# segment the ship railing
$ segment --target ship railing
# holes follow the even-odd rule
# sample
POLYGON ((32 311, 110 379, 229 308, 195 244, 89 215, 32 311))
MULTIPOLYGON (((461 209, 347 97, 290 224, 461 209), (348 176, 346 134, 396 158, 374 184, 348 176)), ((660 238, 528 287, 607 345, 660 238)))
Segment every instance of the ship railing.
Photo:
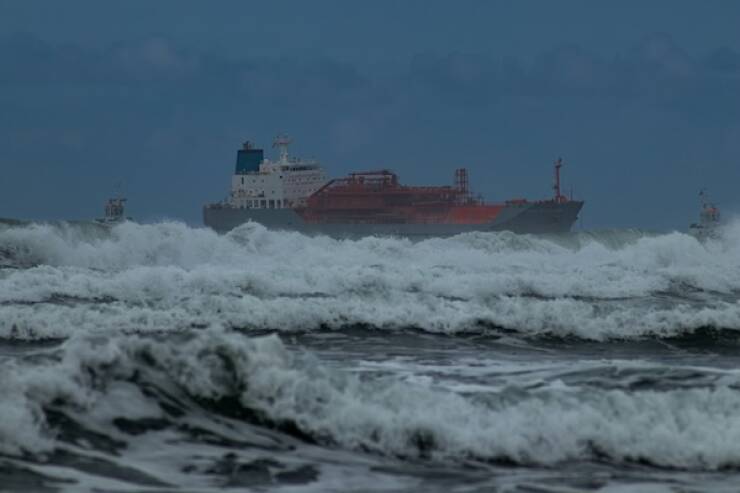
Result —
POLYGON ((361 176, 397 176, 395 173, 388 169, 382 169, 378 170, 373 170, 358 172, 353 172, 349 174, 350 177, 361 176))

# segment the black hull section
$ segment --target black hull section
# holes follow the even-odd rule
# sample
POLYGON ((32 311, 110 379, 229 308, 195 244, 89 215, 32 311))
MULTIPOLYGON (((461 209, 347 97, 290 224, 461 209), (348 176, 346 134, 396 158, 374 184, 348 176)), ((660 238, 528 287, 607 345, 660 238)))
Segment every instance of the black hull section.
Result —
POLYGON ((306 234, 339 237, 388 236, 417 237, 446 237, 468 232, 481 231, 509 231, 522 234, 539 234, 569 232, 576 221, 583 205, 583 201, 571 201, 564 203, 544 202, 507 205, 492 223, 474 225, 454 224, 355 224, 325 223, 313 224, 307 223, 292 209, 242 209, 213 205, 204 207, 204 224, 218 232, 225 233, 249 221, 257 222, 270 229, 300 232, 306 234))

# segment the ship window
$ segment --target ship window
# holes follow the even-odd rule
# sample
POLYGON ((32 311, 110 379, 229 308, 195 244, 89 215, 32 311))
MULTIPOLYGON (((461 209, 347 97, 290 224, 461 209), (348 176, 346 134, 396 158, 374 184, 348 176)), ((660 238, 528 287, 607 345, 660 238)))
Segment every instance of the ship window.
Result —
POLYGON ((261 203, 261 208, 265 208, 266 206, 266 200, 262 200, 260 201, 261 203))
POLYGON ((269 208, 275 208, 275 200, 270 199, 269 202, 269 208))

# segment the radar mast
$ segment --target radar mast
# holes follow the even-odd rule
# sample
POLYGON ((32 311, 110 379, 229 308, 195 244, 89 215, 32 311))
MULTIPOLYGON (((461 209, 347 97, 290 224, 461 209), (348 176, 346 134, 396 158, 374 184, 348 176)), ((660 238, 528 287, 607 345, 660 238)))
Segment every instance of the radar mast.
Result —
POLYGON ((279 153, 279 164, 288 164, 289 160, 288 146, 291 144, 292 140, 285 134, 279 134, 275 139, 272 146, 273 148, 277 148, 279 153))

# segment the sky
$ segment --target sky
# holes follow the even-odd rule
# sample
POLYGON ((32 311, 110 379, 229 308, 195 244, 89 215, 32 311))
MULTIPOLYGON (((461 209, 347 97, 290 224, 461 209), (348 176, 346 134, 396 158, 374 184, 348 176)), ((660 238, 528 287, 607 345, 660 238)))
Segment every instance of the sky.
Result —
POLYGON ((727 214, 740 210, 740 49, 740 1, 671 0, 603 2, 590 0, 446 1, 229 1, 72 1, 0 0, 0 217, 39 219, 83 219, 101 215, 103 201, 121 186, 129 200, 129 214, 144 221, 175 219, 200 225, 202 205, 227 196, 237 147, 248 138, 268 150, 275 135, 284 131, 293 137, 293 154, 319 159, 332 177, 367 168, 392 168, 404 182, 415 184, 451 184, 455 167, 468 167, 473 189, 492 201, 523 197, 539 199, 552 194, 552 161, 562 156, 565 188, 586 201, 579 228, 685 229, 698 215, 698 191, 704 187, 727 214))

